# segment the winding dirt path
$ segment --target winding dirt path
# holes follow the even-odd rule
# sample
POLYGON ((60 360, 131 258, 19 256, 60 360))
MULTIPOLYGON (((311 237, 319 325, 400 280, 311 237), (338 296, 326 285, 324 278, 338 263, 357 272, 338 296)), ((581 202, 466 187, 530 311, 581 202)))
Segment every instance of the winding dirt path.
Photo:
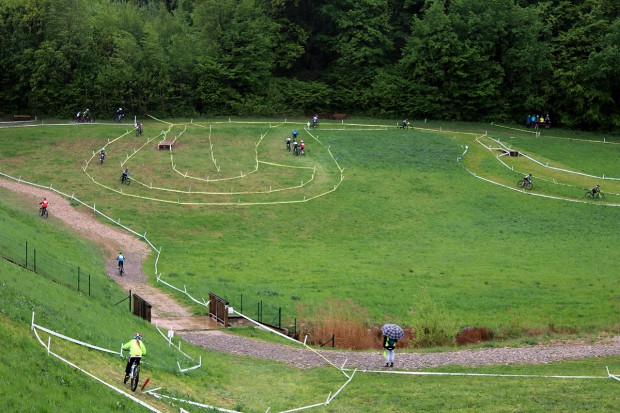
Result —
POLYGON ((123 288, 137 294, 152 305, 152 318, 173 317, 186 317, 191 316, 190 311, 178 303, 165 293, 149 284, 147 275, 142 271, 143 263, 151 252, 147 244, 124 231, 101 222, 90 212, 82 212, 71 206, 69 201, 63 197, 53 192, 13 181, 0 179, 0 187, 32 197, 34 206, 44 197, 48 198, 50 218, 61 220, 83 237, 93 242, 105 251, 110 258, 106 265, 106 270, 109 276, 123 288), (126 258, 125 265, 125 276, 119 277, 117 268, 116 256, 121 250, 126 258))
MULTIPOLYGON (((70 205, 69 201, 53 192, 0 178, 0 186, 33 198, 33 206, 44 196, 50 201, 50 219, 60 219, 86 239, 93 241, 109 254, 110 259, 106 264, 107 274, 126 290, 139 295, 152 305, 152 321, 163 327, 178 330, 200 330, 217 327, 208 317, 193 317, 189 310, 177 302, 164 292, 148 284, 148 277, 142 270, 143 262, 151 252, 150 248, 143 242, 120 229, 101 223, 92 213, 79 211, 70 205), (125 276, 119 278, 116 266, 116 254, 121 250, 127 258, 125 276)), ((526 363, 538 364, 571 359, 620 355, 620 337, 613 337, 592 342, 573 340, 515 348, 467 349, 437 353, 403 353, 397 351, 395 367, 402 369, 414 369, 447 365, 477 366, 499 364, 526 363)), ((299 347, 264 342, 232 335, 219 330, 205 331, 180 331, 180 335, 187 341, 207 349, 279 361, 298 368, 307 368, 329 365, 326 359, 338 366, 343 365, 365 369, 375 369, 384 365, 380 350, 369 352, 339 351, 320 351, 324 358, 312 351, 299 347)))

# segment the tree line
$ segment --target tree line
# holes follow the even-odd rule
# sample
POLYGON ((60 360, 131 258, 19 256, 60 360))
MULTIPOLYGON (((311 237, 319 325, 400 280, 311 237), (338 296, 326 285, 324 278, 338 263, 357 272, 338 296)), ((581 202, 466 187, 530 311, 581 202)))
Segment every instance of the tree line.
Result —
POLYGON ((486 121, 524 121, 527 115, 550 113, 554 124, 589 130, 620 131, 620 3, 616 0, 135 0, 0 0, 0 113, 29 112, 67 117, 87 108, 99 118, 110 117, 119 106, 132 113, 166 116, 185 115, 287 115, 334 112, 383 117, 486 121))

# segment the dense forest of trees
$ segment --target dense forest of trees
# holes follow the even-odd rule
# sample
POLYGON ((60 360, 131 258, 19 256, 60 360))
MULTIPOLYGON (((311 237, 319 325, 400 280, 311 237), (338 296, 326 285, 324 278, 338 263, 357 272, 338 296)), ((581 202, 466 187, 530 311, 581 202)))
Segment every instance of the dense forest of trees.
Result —
POLYGON ((95 115, 110 117, 118 105, 136 114, 175 115, 273 115, 342 112, 375 116, 442 119, 520 121, 530 113, 551 114, 553 122, 576 128, 620 131, 620 1, 614 0, 223 0, 0 0, 0 113, 24 112, 68 116, 88 107, 95 115))

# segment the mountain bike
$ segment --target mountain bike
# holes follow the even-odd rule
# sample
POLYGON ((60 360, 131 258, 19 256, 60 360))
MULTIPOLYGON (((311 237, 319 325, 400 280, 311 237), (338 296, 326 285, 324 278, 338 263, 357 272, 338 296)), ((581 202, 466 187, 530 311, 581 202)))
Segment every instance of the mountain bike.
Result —
POLYGON ((122 176, 121 174, 120 183, 122 184, 129 185, 131 181, 131 178, 128 176, 123 174, 122 176))
POLYGON ((533 185, 531 181, 527 181, 524 179, 520 179, 522 180, 518 181, 517 186, 520 188, 524 188, 529 190, 533 189, 533 185))
POLYGON ((139 126, 137 127, 136 128, 136 137, 141 136, 143 132, 142 128, 143 127, 139 126))
POLYGON ((105 153, 101 153, 100 156, 100 164, 103 164, 105 157, 105 153))
POLYGON ((43 217, 45 219, 49 218, 48 217, 48 212, 47 208, 40 207, 39 212, 39 216, 43 217))
POLYGON ((604 200, 605 198, 604 194, 601 192, 596 192, 594 193, 590 190, 585 193, 585 198, 589 199, 600 200, 604 200))
POLYGON ((118 267, 119 272, 119 276, 121 276, 121 278, 124 274, 124 264, 123 262, 119 262, 118 267))
POLYGON ((141 366, 135 362, 139 360, 139 358, 134 358, 134 360, 130 368, 130 372, 129 376, 130 380, 130 386, 131 390, 135 392, 137 388, 139 380, 140 367, 141 366))

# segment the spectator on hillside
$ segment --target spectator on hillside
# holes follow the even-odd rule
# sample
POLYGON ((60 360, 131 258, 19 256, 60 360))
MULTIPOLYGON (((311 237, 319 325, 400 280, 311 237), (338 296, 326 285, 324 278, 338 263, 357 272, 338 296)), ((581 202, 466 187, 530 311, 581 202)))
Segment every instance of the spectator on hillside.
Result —
POLYGON ((385 367, 393 367, 394 365, 395 345, 397 341, 397 340, 391 338, 386 335, 384 337, 383 344, 385 355, 386 362, 385 367))

